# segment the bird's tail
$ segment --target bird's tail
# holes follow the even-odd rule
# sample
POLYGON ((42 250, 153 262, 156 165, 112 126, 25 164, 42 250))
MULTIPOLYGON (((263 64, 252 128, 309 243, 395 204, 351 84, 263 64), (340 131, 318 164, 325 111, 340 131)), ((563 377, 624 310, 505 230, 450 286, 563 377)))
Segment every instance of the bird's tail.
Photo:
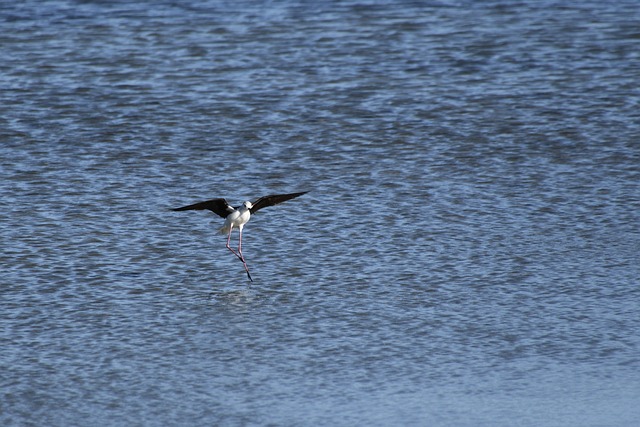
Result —
POLYGON ((218 230, 218 233, 221 234, 226 235, 229 233, 230 229, 230 224, 226 224, 218 230))

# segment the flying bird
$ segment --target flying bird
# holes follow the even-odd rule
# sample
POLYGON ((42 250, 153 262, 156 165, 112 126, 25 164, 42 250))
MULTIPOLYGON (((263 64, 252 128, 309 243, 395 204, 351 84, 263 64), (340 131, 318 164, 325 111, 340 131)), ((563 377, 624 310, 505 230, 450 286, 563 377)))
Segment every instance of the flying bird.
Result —
POLYGON ((242 235, 244 226, 249 220, 252 214, 263 208, 275 205, 305 194, 308 191, 295 193, 272 195, 261 197, 253 202, 245 201, 240 207, 231 207, 224 198, 213 199, 173 209, 173 211, 200 210, 209 210, 225 219, 224 226, 218 230, 222 234, 228 234, 226 246, 243 264, 248 276, 249 280, 253 282, 245 259, 242 253, 242 235), (237 227, 239 234, 239 240, 237 252, 230 246, 232 230, 237 227))

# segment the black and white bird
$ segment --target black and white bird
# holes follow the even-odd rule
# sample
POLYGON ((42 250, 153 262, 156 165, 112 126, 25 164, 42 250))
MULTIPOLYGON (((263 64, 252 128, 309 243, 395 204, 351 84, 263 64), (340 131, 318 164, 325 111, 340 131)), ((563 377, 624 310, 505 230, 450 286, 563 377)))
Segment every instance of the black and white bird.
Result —
POLYGON ((275 205, 305 194, 308 191, 295 193, 272 195, 261 197, 253 202, 246 201, 240 206, 235 208, 229 205, 227 201, 223 198, 213 199, 173 209, 173 211, 200 210, 209 210, 225 219, 224 226, 218 230, 222 234, 228 234, 226 246, 243 264, 248 276, 249 280, 253 282, 246 261, 242 253, 242 235, 244 226, 249 220, 252 214, 263 208, 275 205), (239 237, 238 250, 235 251, 230 247, 231 235, 235 226, 239 232, 239 237))

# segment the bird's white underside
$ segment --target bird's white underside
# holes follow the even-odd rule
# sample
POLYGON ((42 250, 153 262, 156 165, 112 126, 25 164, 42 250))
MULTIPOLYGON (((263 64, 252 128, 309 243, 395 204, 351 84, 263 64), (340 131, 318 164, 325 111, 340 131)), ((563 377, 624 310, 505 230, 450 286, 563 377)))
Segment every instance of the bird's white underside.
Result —
POLYGON ((228 234, 234 227, 241 231, 244 226, 249 220, 251 216, 250 209, 252 206, 250 202, 245 202, 242 206, 228 215, 225 220, 223 227, 219 229, 220 234, 228 234))

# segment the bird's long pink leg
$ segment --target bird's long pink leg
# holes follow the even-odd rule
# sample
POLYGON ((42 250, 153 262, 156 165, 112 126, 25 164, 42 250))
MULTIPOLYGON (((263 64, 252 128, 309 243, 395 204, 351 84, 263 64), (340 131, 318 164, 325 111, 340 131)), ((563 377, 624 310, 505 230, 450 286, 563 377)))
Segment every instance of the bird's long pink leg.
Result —
POLYGON ((239 241, 238 252, 234 251, 232 247, 231 249, 230 243, 232 232, 232 228, 234 227, 231 227, 229 231, 226 247, 228 249, 236 256, 240 259, 243 264, 248 276, 249 280, 252 281, 248 267, 244 258, 241 251, 242 230, 243 229, 239 228, 239 241))
POLYGON ((242 261, 247 274, 250 281, 253 281, 250 274, 248 267, 244 258, 242 254, 242 227, 240 227, 239 230, 239 240, 238 251, 240 260, 242 261))
POLYGON ((228 240, 227 238, 226 248, 228 249, 242 261, 244 262, 242 257, 231 248, 230 243, 232 232, 233 227, 231 225, 228 235, 228 240))

